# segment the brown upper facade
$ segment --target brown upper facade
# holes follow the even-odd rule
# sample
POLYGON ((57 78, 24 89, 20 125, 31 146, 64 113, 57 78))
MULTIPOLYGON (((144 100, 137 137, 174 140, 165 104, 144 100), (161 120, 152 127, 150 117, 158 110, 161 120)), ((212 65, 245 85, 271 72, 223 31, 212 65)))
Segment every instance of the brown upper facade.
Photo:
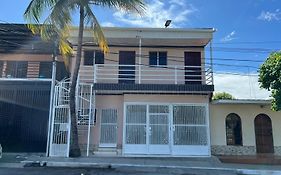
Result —
MULTIPOLYGON (((83 43, 83 52, 79 78, 80 82, 94 83, 94 88, 100 92, 105 93, 146 93, 151 92, 162 93, 199 93, 208 94, 213 91, 213 84, 212 67, 210 58, 206 59, 205 51, 205 47, 209 44, 213 37, 214 29, 209 28, 201 29, 184 29, 150 28, 104 28, 104 34, 107 39, 110 51, 104 55, 99 49, 90 30, 86 29, 84 34, 83 43)), ((73 28, 71 35, 70 40, 75 50, 77 45, 77 28, 73 28)))
MULTIPOLYGON (((35 35, 28 29, 26 25, 22 24, 0 24, 0 80, 4 81, 17 80, 25 80, 23 81, 29 80, 33 81, 42 80, 50 81, 52 74, 52 67, 53 55, 55 48, 53 42, 47 42, 43 41, 39 35, 35 35)), ((67 72, 60 56, 58 56, 57 69, 57 79, 59 80, 67 76, 67 72)))

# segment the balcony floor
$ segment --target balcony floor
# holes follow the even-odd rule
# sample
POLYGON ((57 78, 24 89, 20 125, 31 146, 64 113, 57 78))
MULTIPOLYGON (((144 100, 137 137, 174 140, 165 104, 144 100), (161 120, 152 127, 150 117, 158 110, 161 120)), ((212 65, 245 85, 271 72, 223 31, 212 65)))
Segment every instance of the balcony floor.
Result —
POLYGON ((108 91, 113 92, 117 92, 142 93, 171 93, 169 94, 184 93, 189 94, 191 93, 208 94, 214 91, 214 86, 212 85, 191 84, 182 84, 178 85, 174 84, 121 84, 101 83, 98 83, 94 84, 93 89, 98 91, 99 92, 106 92, 108 91))

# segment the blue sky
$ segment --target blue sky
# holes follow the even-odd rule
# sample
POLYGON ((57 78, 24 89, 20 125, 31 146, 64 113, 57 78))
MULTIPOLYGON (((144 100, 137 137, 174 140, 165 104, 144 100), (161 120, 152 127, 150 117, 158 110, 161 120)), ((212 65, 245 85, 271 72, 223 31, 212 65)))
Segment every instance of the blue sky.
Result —
MULTIPOLYGON (((281 45, 281 0, 237 0, 235 1, 229 0, 151 0, 148 3, 146 15, 142 17, 134 15, 129 15, 122 12, 105 8, 94 8, 94 12, 102 25, 107 26, 134 27, 162 27, 167 19, 173 20, 171 27, 190 28, 198 28, 209 27, 218 29, 214 36, 214 52, 215 72, 219 73, 223 72, 242 73, 249 73, 253 74, 257 73, 257 68, 268 55, 271 50, 279 50, 281 45), (228 61, 221 59, 230 59, 255 60, 255 62, 235 61, 232 60, 228 61)), ((23 23, 23 13, 29 2, 28 0, 10 0, 1 2, 0 13, 0 18, 1 22, 18 23, 23 23)), ((251 97, 259 96, 260 91, 258 91, 257 76, 246 77, 248 82, 243 85, 250 87, 249 91, 257 91, 258 95, 251 95, 251 97)), ((225 81, 224 76, 232 77, 228 75, 217 74, 217 80, 221 81, 225 81)), ((241 80, 241 76, 233 76, 238 82, 241 80)), ((268 94, 259 97, 262 98, 268 94)), ((231 92, 237 94, 238 92, 231 92)))

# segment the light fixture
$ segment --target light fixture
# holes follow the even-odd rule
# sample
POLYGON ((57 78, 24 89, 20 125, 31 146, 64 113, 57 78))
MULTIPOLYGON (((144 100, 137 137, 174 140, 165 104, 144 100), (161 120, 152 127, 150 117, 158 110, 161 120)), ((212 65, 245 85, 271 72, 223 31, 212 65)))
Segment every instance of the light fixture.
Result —
POLYGON ((172 20, 167 20, 165 24, 165 28, 166 28, 171 24, 172 20))

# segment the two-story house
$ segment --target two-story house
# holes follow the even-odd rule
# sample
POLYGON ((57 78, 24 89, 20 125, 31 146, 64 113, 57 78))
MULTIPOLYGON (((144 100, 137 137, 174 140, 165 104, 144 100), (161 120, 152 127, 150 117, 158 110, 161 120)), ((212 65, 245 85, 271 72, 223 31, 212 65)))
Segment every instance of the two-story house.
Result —
MULTIPOLYGON (((89 153, 99 154, 146 155, 197 156, 210 156, 209 102, 214 89, 213 82, 212 68, 210 56, 205 54, 205 48, 211 41, 215 30, 211 28, 185 29, 150 28, 103 28, 111 51, 107 54, 102 53, 94 40, 91 31, 86 29, 83 40, 83 53, 79 76, 78 93, 77 107, 79 138, 81 148, 89 153)), ((62 130, 58 129, 58 121, 53 128, 53 143, 51 143, 51 155, 55 155, 68 149, 60 145, 65 144, 68 136, 65 132, 68 128, 62 124, 62 130)), ((75 50, 77 45, 77 29, 73 28, 70 40, 75 50)), ((55 111, 55 120, 60 119, 55 111)), ((60 96, 55 103, 60 103, 60 96)), ((73 64, 76 57, 72 57, 73 64)))

